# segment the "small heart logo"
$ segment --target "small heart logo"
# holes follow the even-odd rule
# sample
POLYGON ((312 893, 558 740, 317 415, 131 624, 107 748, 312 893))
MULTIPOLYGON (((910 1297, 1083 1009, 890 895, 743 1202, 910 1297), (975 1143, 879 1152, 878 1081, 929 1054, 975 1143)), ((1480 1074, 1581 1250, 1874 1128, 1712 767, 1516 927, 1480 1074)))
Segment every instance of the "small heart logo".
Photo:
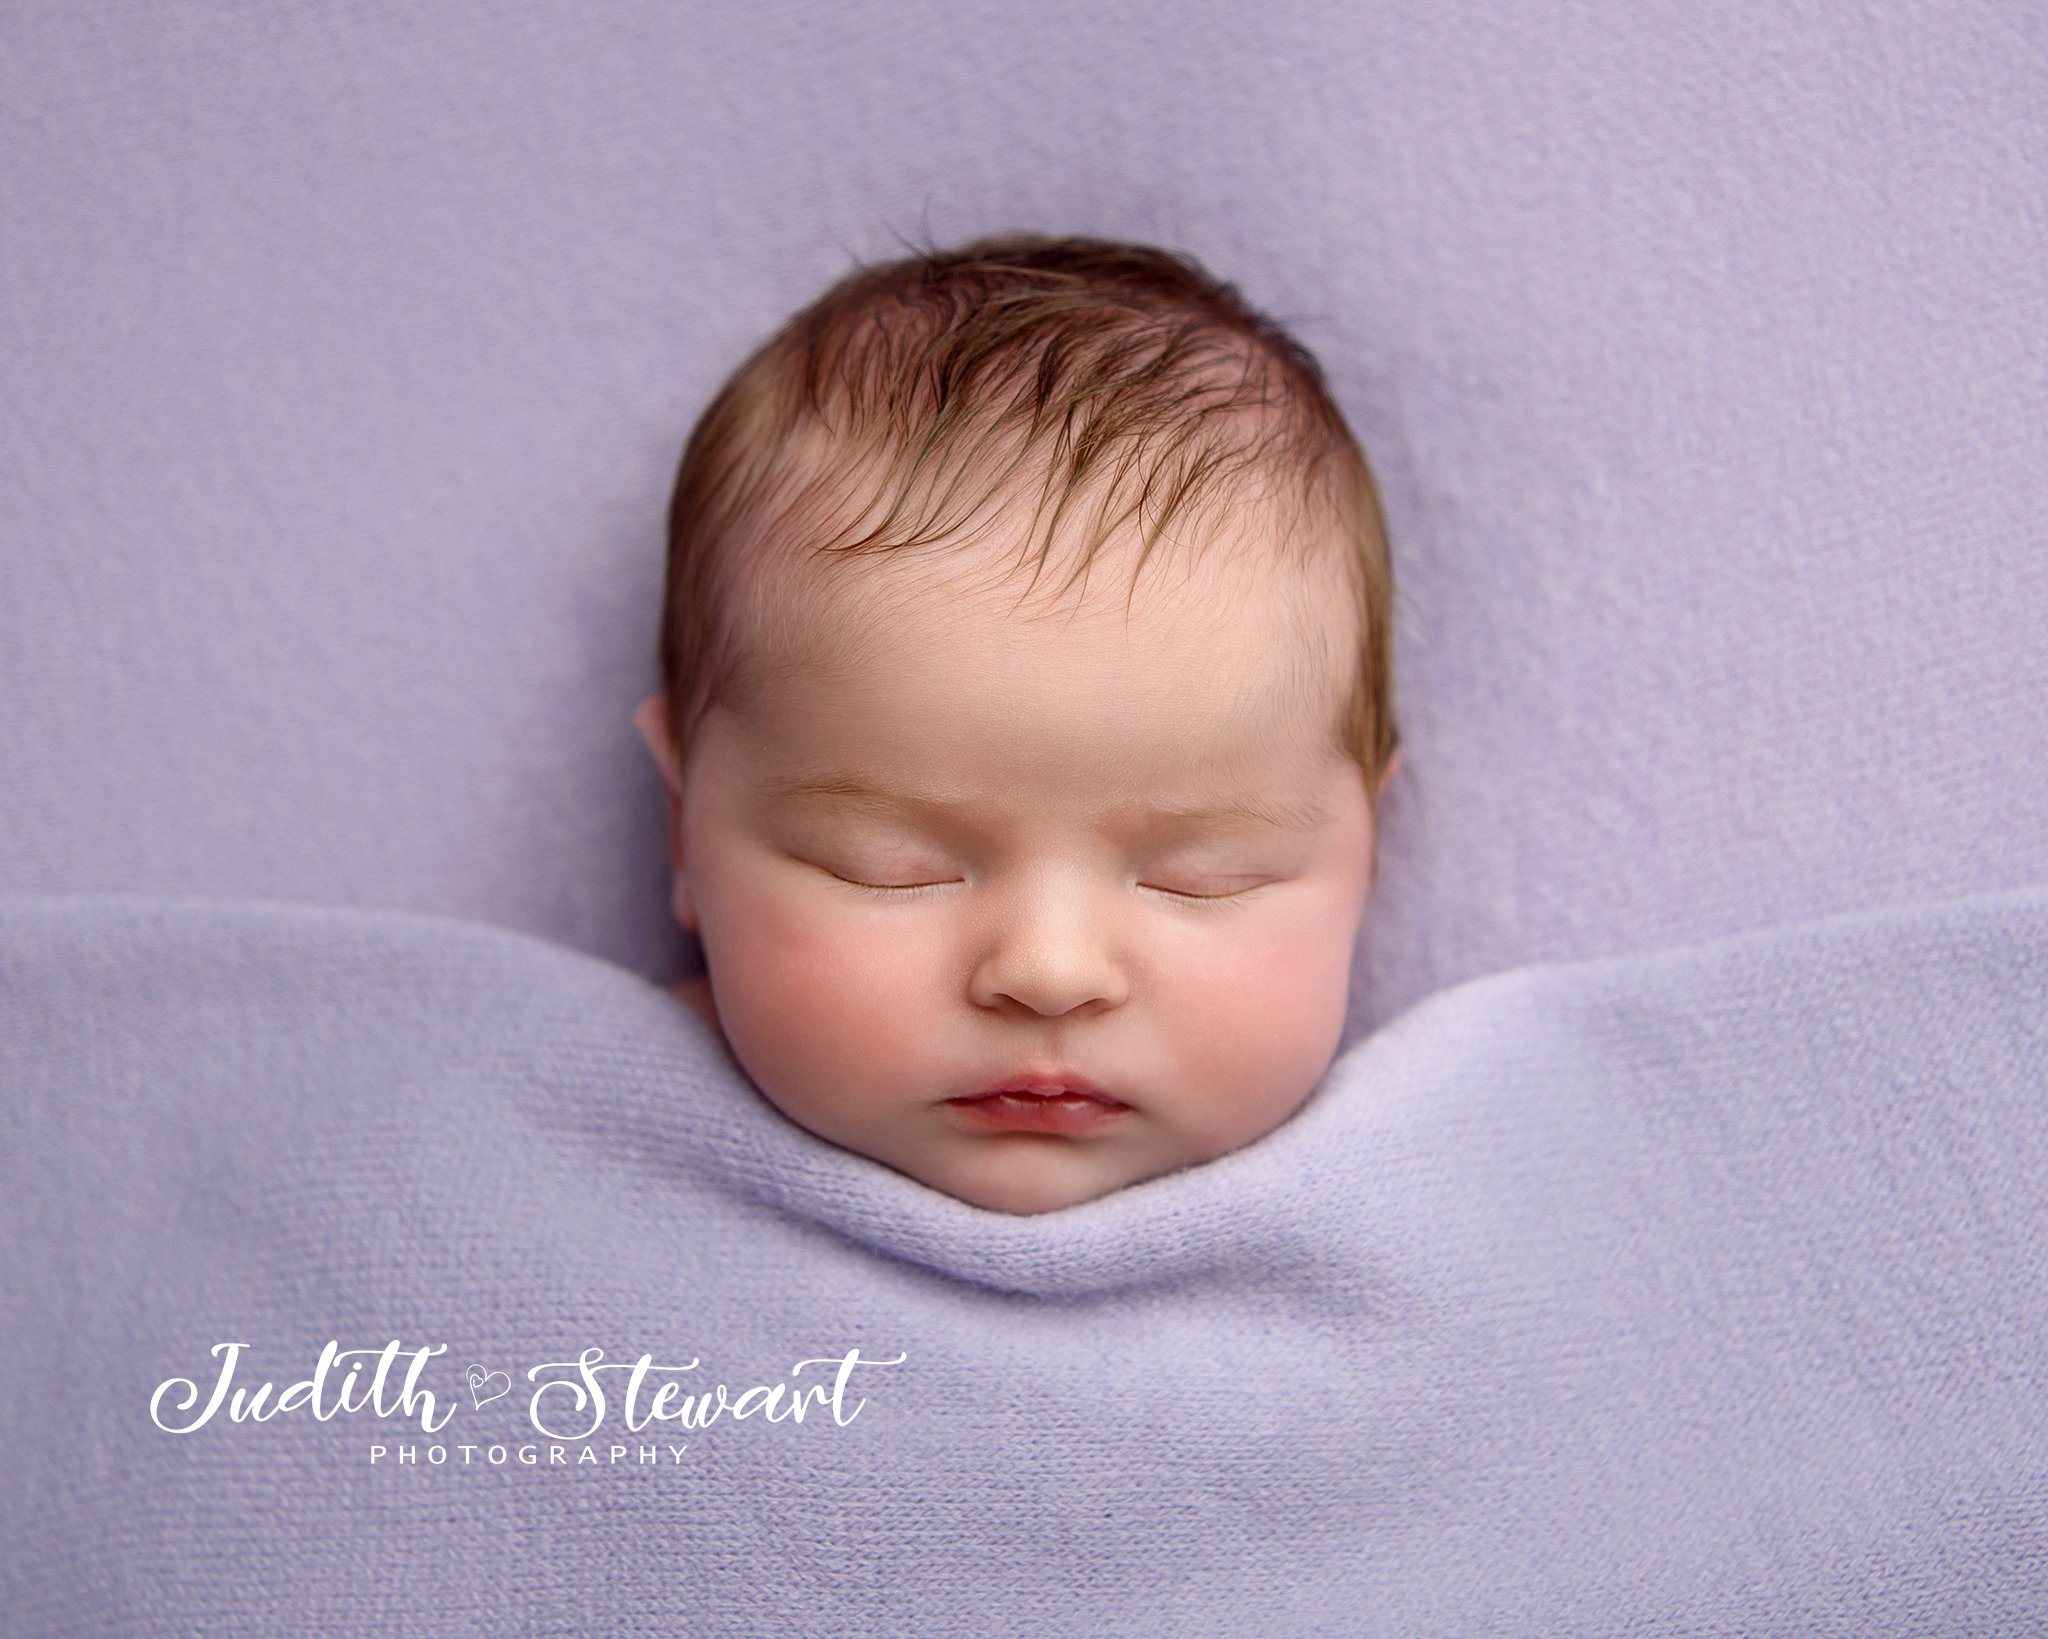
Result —
POLYGON ((478 1409, 483 1405, 509 1393, 511 1385, 509 1375, 503 1371, 488 1372, 479 1365, 472 1364, 465 1371, 465 1381, 472 1397, 474 1407, 478 1409))

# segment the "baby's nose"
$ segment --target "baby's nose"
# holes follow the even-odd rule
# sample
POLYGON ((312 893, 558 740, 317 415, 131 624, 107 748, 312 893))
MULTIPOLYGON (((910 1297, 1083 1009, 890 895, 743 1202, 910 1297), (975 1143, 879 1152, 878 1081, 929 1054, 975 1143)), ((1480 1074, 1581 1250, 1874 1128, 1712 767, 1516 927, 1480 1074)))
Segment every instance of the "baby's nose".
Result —
POLYGON ((975 1004, 990 1008, 1021 1007, 1044 1017, 1060 1017, 1084 1008, 1121 1006, 1130 993, 1125 963, 1119 953, 1113 920, 1094 908, 1080 891, 1048 888, 1028 897, 1021 895, 1006 905, 976 966, 970 987, 975 1004))

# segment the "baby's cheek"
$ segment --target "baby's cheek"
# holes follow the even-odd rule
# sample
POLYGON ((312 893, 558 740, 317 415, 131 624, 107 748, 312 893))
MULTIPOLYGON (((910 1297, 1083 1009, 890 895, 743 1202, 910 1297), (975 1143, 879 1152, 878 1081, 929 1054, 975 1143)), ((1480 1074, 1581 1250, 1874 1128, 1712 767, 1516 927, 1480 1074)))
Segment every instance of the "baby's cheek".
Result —
POLYGON ((1226 1040, 1252 1044, 1297 1038, 1305 1025, 1324 1016, 1334 1006, 1341 1012, 1348 986, 1351 946, 1348 932, 1324 918, 1250 919, 1214 930, 1210 938, 1190 944, 1162 974, 1166 983, 1180 989, 1183 1003, 1209 1015, 1226 1040))
POLYGON ((906 1000, 921 993, 903 941, 882 938, 855 922, 760 905, 743 931, 713 955, 714 983, 725 1030, 752 1077, 772 1094, 807 1103, 862 1084, 877 1064, 905 1064, 915 1044, 918 1010, 906 1000))
POLYGON ((1186 1113, 1206 1148, 1220 1154, 1271 1129, 1290 1115, 1324 1072, 1341 1034, 1348 992, 1349 944, 1335 950, 1327 930, 1296 926, 1265 937, 1224 941, 1187 969, 1177 1008, 1185 1022, 1178 1044, 1191 1099, 1186 1113))

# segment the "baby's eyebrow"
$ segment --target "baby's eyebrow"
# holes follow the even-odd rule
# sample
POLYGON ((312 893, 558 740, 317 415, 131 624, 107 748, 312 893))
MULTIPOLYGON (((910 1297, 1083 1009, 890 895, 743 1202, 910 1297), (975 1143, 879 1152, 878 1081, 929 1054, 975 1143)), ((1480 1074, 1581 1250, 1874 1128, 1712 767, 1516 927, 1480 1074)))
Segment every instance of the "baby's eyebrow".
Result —
MULTIPOLYGON (((1182 824, 1249 824, 1301 832, 1314 832, 1327 820, 1327 809, 1314 800, 1244 794, 1185 804, 1127 803, 1106 812, 1104 818, 1138 818, 1182 824)), ((922 811, 946 815, 958 814, 972 805, 927 794, 893 790, 857 775, 829 773, 783 775, 763 781, 760 790, 771 800, 824 798, 871 809, 922 811)))

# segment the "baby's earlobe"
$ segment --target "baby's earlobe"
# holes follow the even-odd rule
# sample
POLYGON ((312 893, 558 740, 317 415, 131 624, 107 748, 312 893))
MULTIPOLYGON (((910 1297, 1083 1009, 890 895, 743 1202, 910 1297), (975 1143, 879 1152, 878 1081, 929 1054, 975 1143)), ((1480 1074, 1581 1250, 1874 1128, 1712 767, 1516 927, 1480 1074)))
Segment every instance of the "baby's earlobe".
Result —
POLYGON ((668 812, 668 860, 674 883, 672 905, 677 922, 694 932, 695 922, 682 869, 682 840, 681 795, 668 736, 669 722, 666 698, 659 691, 642 701, 631 718, 656 763, 668 812))
POLYGON ((679 925, 693 934, 698 931, 697 918, 685 875, 679 867, 674 870, 671 902, 672 912, 679 925))

